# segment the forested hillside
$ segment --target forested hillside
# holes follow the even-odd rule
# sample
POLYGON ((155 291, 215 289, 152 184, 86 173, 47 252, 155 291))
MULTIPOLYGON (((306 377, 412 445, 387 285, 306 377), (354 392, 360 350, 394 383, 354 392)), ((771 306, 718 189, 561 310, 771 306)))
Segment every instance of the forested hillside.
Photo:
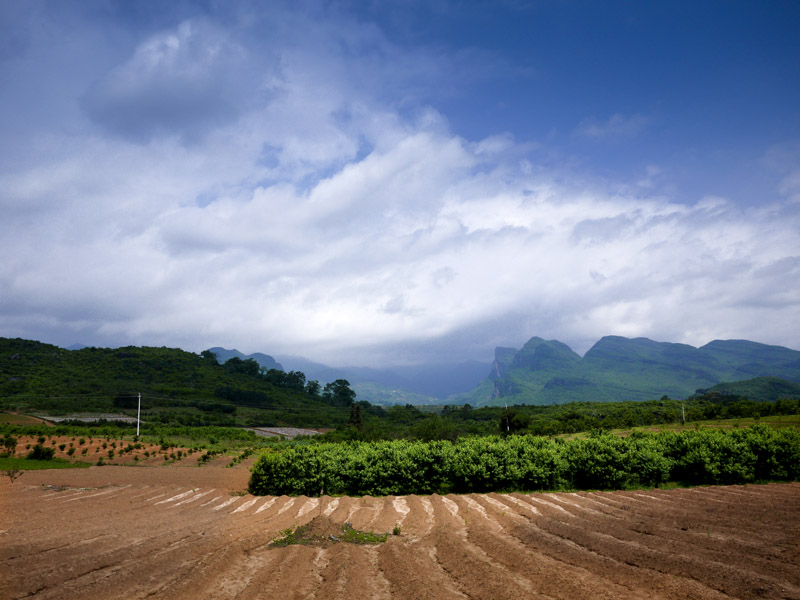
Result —
POLYGON ((709 396, 717 394, 727 397, 737 396, 741 398, 746 398, 755 402, 768 402, 783 398, 800 398, 800 383, 789 381, 774 377, 757 377, 752 379, 741 381, 721 383, 704 390, 698 390, 700 396, 709 396))
POLYGON ((260 368, 257 362, 234 357, 221 365, 210 351, 199 355, 178 349, 145 347, 103 348, 86 348, 71 351, 35 341, 0 338, 0 408, 61 414, 88 412, 110 412, 135 414, 139 392, 142 396, 143 420, 198 425, 284 425, 331 426, 347 420, 354 395, 346 381, 332 382, 323 387, 315 381, 307 382, 303 373, 260 368))

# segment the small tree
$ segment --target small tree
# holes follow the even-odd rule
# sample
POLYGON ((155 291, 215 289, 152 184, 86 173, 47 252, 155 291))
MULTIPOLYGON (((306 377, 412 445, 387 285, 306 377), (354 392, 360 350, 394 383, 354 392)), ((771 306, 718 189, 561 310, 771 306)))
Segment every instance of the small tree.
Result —
POLYGON ((501 413, 500 424, 500 429, 502 434, 510 434, 524 431, 530 423, 530 418, 514 409, 506 409, 501 413))
POLYGON ((243 360, 238 357, 232 357, 224 363, 224 366, 227 371, 231 373, 242 373, 246 375, 256 376, 259 374, 260 366, 254 359, 250 358, 243 360))
POLYGON ((319 381, 315 380, 311 380, 306 383, 305 390, 308 395, 315 398, 319 398, 322 389, 319 381))
POLYGON ((444 418, 437 414, 433 414, 425 418, 412 426, 411 430, 413 435, 418 439, 424 441, 445 440, 454 441, 458 438, 459 432, 452 419, 448 418, 444 418))
POLYGON ((48 448, 40 444, 36 444, 31 450, 28 454, 26 458, 36 460, 52 460, 56 451, 52 448, 48 448))
POLYGON ((350 387, 349 381, 342 379, 338 379, 333 382, 326 384, 323 391, 323 399, 334 406, 343 407, 350 407, 356 399, 356 393, 350 387))
POLYGON ((363 422, 360 403, 354 403, 351 407, 348 425, 360 430, 363 428, 363 422))
POLYGON ((11 436, 6 436, 3 440, 3 446, 8 454, 12 456, 15 454, 16 450, 17 443, 17 439, 11 436))
POLYGON ((21 476, 25 472, 18 469, 8 469, 4 471, 5 475, 10 478, 12 485, 16 479, 21 476))

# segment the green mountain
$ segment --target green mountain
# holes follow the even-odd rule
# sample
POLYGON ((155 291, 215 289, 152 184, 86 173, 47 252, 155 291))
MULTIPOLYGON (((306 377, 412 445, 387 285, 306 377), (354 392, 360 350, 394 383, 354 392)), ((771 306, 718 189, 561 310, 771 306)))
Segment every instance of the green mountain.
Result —
POLYGON ((534 337, 521 349, 498 348, 490 374, 475 390, 457 399, 475 406, 514 404, 559 404, 576 401, 608 402, 613 401, 641 401, 655 399, 665 395, 675 398, 687 397, 702 388, 709 388, 719 383, 759 377, 776 377, 800 383, 800 352, 786 348, 741 340, 714 341, 700 348, 682 344, 658 342, 643 338, 632 339, 616 336, 607 336, 598 341, 582 358, 562 342, 534 337))
POLYGON ((87 412, 125 413, 135 417, 139 393, 142 394, 143 420, 186 425, 264 425, 331 426, 347 421, 350 409, 336 405, 336 398, 327 397, 320 390, 308 391, 303 374, 260 370, 254 359, 243 360, 236 355, 226 364, 220 364, 212 353, 195 354, 178 349, 142 347, 65 349, 35 341, 0 338, 0 408, 59 415, 87 412))

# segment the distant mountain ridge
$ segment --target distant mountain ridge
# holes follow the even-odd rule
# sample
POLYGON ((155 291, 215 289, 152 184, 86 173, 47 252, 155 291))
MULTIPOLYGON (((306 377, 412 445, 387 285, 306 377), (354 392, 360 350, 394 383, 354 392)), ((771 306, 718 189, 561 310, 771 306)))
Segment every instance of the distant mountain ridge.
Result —
POLYGON ((246 355, 235 349, 231 350, 220 347, 209 348, 222 363, 233 357, 244 359, 252 358, 263 367, 303 372, 308 380, 317 380, 323 384, 338 379, 347 379, 357 394, 358 399, 381 405, 404 404, 443 404, 449 397, 471 391, 483 378, 490 362, 470 361, 455 363, 402 366, 380 369, 365 367, 332 367, 300 357, 287 355, 276 358, 266 354, 258 353, 246 355))
POLYGON ((708 388, 723 382, 730 382, 759 377, 776 377, 800 383, 800 351, 743 340, 715 340, 699 348, 684 344, 658 342, 645 338, 632 339, 618 336, 607 336, 600 339, 582 358, 562 342, 533 337, 520 350, 498 347, 490 373, 472 392, 458 397, 458 401, 478 406, 510 404, 558 404, 575 401, 635 401, 656 399, 664 395, 676 398, 687 397, 700 388, 708 388))
POLYGON ((219 362, 223 363, 230 359, 235 357, 244 360, 249 359, 253 359, 261 366, 268 369, 273 369, 284 370, 282 365, 275 360, 272 356, 261 353, 255 353, 246 355, 236 349, 229 350, 221 347, 207 349, 214 354, 219 362))
POLYGON ((280 356, 281 361, 294 369, 304 371, 310 378, 322 381, 327 377, 348 379, 357 391, 362 390, 369 395, 370 384, 374 384, 393 392, 390 396, 382 397, 376 396, 372 392, 372 399, 359 392, 359 398, 375 403, 384 404, 388 403, 441 404, 452 396, 470 391, 482 380, 491 363, 484 361, 468 361, 457 363, 444 363, 398 366, 381 369, 362 367, 353 367, 333 368, 296 358, 280 356))
POLYGON ((675 398, 686 398, 699 389, 708 389, 721 384, 763 377, 776 377, 800 384, 800 351, 746 340, 715 340, 699 348, 684 344, 654 341, 649 339, 606 336, 601 339, 582 357, 561 341, 533 337, 521 348, 497 347, 493 363, 476 361, 453 364, 427 364, 379 369, 363 367, 331 367, 296 356, 273 356, 259 352, 247 355, 235 349, 210 348, 221 364, 235 356, 244 360, 251 358, 264 368, 303 372, 308 380, 319 380, 322 384, 339 379, 348 379, 358 398, 379 405, 404 404, 470 404, 474 406, 526 404, 561 404, 569 402, 596 401, 653 400, 665 395, 675 398))

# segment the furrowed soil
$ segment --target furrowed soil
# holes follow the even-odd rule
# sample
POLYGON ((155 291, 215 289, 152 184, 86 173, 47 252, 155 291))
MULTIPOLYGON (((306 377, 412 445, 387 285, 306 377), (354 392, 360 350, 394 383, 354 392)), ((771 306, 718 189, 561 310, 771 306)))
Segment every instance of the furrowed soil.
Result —
POLYGON ((340 598, 522 599, 527 598, 660 598, 665 599, 800 598, 800 483, 642 491, 382 497, 255 497, 243 493, 250 473, 245 467, 172 466, 114 466, 27 472, 13 483, 5 476, 0 481, 0 598, 167 598, 171 599, 340 598), (399 526, 400 535, 389 535, 386 543, 371 545, 332 543, 270 547, 285 531, 313 520, 323 533, 349 521, 358 530, 386 533, 399 526))
MULTIPOLYGON (((99 462, 108 465, 161 465, 167 462, 184 466, 194 466, 205 451, 197 451, 183 447, 172 447, 166 448, 152 443, 138 443, 110 437, 48 436, 41 445, 54 451, 54 457, 76 462, 93 463, 99 462)), ((14 456, 25 457, 39 440, 36 436, 18 436, 14 456)), ((233 460, 231 456, 215 456, 209 460, 209 464, 215 466, 225 466, 233 460)))

